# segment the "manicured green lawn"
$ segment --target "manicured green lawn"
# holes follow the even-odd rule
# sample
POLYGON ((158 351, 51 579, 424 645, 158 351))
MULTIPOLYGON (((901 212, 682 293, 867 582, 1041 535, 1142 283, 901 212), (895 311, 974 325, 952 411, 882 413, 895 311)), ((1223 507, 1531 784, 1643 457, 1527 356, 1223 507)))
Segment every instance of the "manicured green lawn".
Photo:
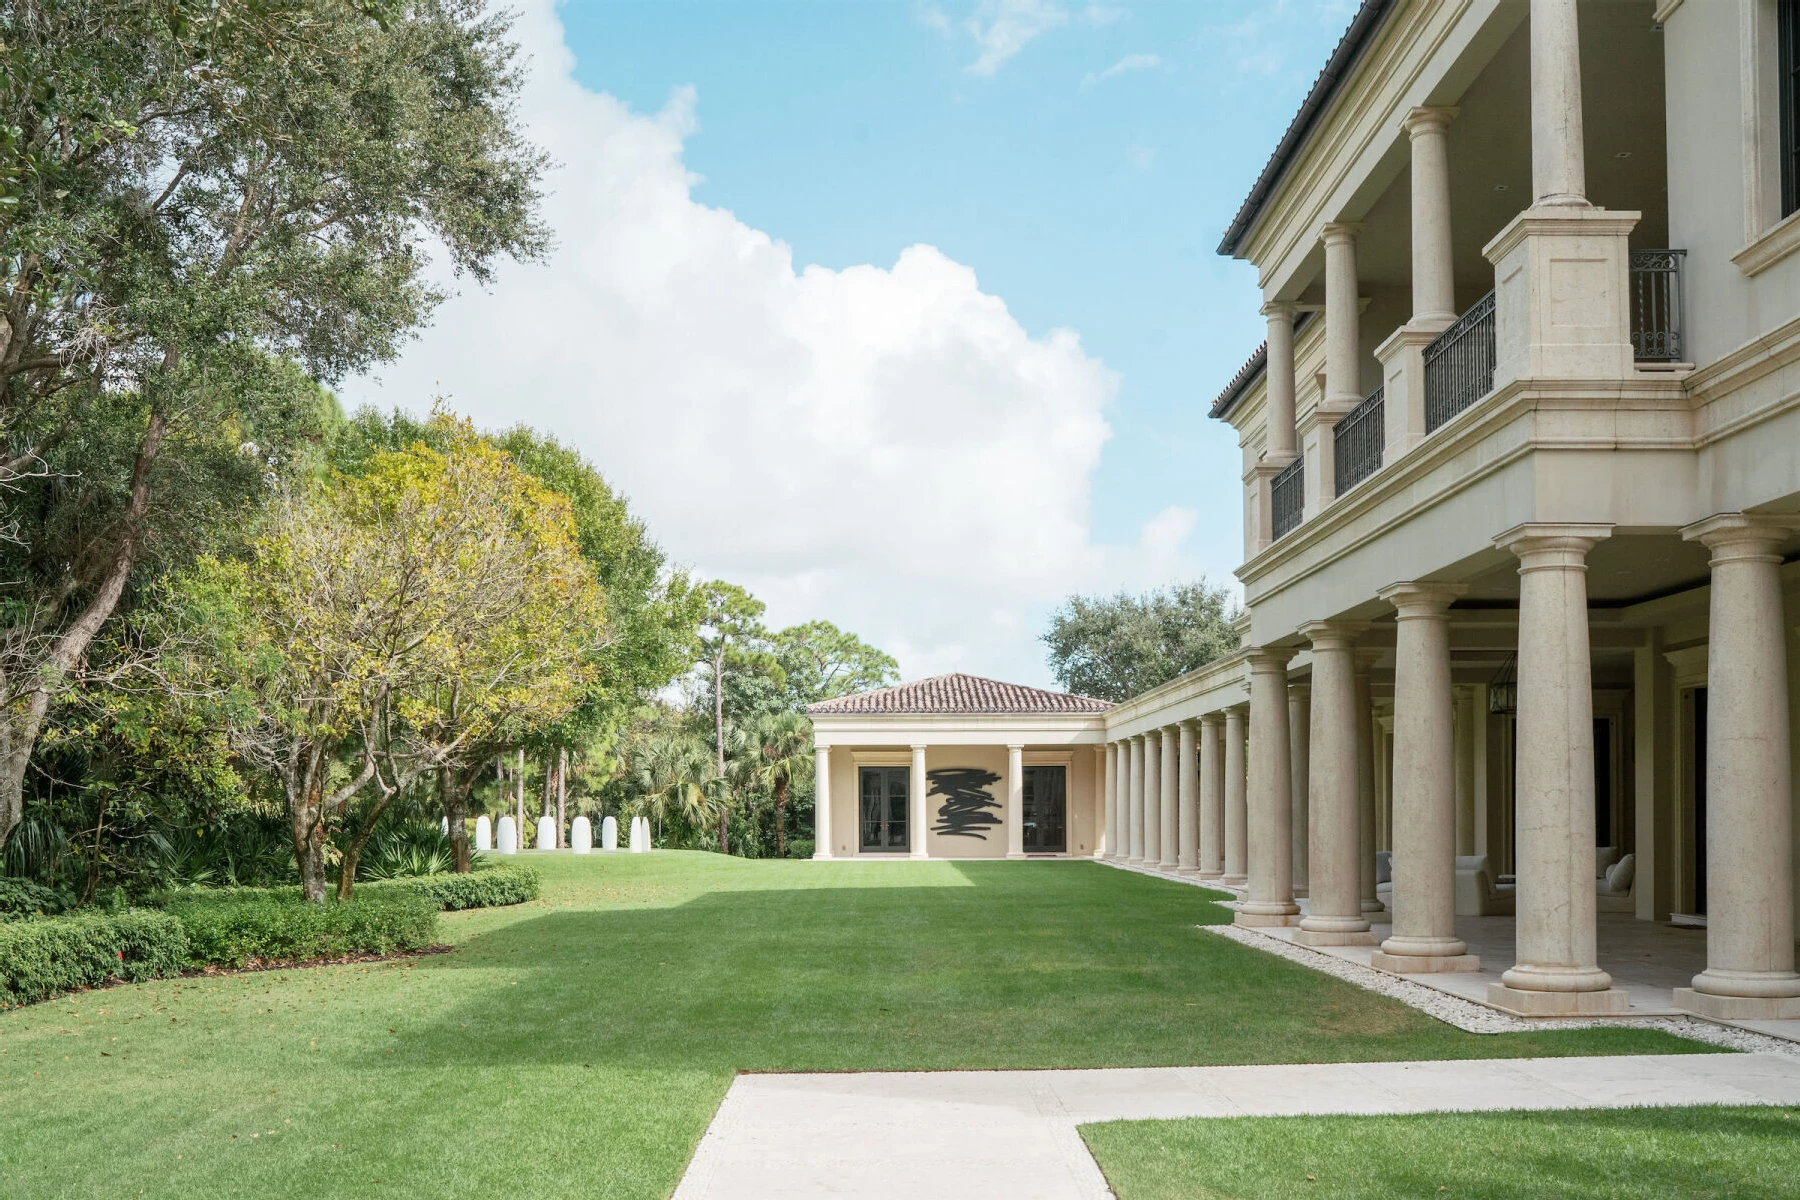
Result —
POLYGON ((1620 1029, 1480 1037, 1459 1032, 1402 1005, 1194 928, 1229 917, 1198 889, 1087 863, 754 862, 700 854, 529 856, 546 876, 542 902, 444 917, 456 953, 395 963, 189 979, 111 989, 0 1015, 0 1192, 9 1200, 98 1196, 660 1197, 670 1192, 735 1071, 1162 1065, 1699 1051, 1707 1048, 1651 1031, 1620 1029))
POLYGON ((1485 1200, 1550 1200, 1556 1198, 1731 1200, 1795 1196, 1800 1188, 1800 1108, 1687 1107, 1578 1111, 1115 1122, 1084 1126, 1081 1130, 1120 1200, 1277 1200, 1386 1200, 1403 1197, 1476 1197, 1485 1200))

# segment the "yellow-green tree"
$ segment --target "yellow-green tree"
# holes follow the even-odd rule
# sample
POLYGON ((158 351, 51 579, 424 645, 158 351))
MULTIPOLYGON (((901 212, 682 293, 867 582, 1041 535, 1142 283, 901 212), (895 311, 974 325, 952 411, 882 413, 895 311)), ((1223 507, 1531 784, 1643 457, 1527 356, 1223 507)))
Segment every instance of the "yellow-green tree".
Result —
POLYGON ((421 445, 379 453, 357 477, 334 477, 301 494, 277 495, 247 567, 213 566, 236 590, 246 623, 236 654, 243 688, 255 698, 237 731, 241 752, 280 777, 291 815, 296 858, 308 896, 323 895, 325 842, 355 816, 355 828, 340 845, 339 895, 350 894, 358 856, 391 798, 429 772, 439 772, 461 869, 469 869, 457 799, 466 799, 468 779, 495 751, 564 716, 584 695, 604 617, 601 592, 579 554, 567 501, 521 471, 510 457, 462 423, 442 418, 453 426, 445 451, 421 445))

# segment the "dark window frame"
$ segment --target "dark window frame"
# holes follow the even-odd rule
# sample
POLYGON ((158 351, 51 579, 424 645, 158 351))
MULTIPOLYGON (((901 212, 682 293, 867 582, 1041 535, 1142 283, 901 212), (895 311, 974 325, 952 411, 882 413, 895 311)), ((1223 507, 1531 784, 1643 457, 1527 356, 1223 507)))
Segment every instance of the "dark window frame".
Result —
POLYGON ((1800 0, 1776 0, 1777 19, 1781 211, 1783 219, 1800 209, 1800 0))
POLYGON ((857 778, 858 832, 858 848, 860 853, 905 853, 910 850, 911 790, 910 768, 906 766, 881 766, 859 765, 857 778), (869 787, 872 778, 879 781, 880 796, 876 803, 886 807, 886 815, 871 818, 869 807, 869 787), (899 803, 897 822, 895 816, 896 789, 899 803), (898 823, 899 833, 895 834, 892 827, 898 823), (870 840, 873 832, 877 840, 870 840))

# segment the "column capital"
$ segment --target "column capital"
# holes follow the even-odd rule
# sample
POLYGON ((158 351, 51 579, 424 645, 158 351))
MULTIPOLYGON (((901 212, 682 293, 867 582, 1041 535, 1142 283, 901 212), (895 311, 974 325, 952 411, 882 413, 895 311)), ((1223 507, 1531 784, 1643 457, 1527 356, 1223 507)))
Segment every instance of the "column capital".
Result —
POLYGON ((1334 221, 1325 223, 1321 226, 1319 237, 1324 244, 1329 245, 1352 242, 1364 227, 1363 222, 1334 221))
POLYGON ((921 752, 925 751, 929 748, 928 744, 912 744, 910 748, 915 752, 921 752))
POLYGON ((1410 109, 1401 120, 1400 127, 1411 138, 1415 139, 1426 133, 1443 131, 1459 115, 1460 109, 1454 106, 1418 106, 1410 109))
POLYGON ((1252 674, 1280 671, 1284 674, 1288 664, 1297 653, 1295 648, 1274 646, 1252 648, 1247 652, 1246 660, 1252 674))
POLYGON ((1369 628, 1369 622, 1355 621, 1326 620, 1309 622, 1300 626, 1297 632, 1311 643, 1315 650, 1353 649, 1356 639, 1369 628))
POLYGON ((1390 585, 1378 591, 1378 597, 1396 607, 1399 620, 1446 617, 1450 604, 1467 591, 1466 585, 1446 582, 1410 581, 1390 585))
POLYGON ((1304 698, 1310 696, 1311 690, 1310 682, 1304 680, 1289 682, 1288 687, 1289 696, 1304 698))
POLYGON ((1355 653, 1355 659, 1356 669, 1359 674, 1366 676, 1383 654, 1384 650, 1380 648, 1358 648, 1355 653))
POLYGON ((1009 743, 1006 748, 1010 751, 1018 751, 1022 752, 1024 748, 1024 744, 1013 744, 1009 743))
POLYGON ((1269 318, 1280 317, 1292 321, 1299 310, 1298 303, 1291 301, 1267 301, 1259 309, 1259 314, 1269 318))
POLYGON ((1755 560, 1780 561, 1779 546, 1800 529, 1800 514, 1717 514, 1685 527, 1680 531, 1684 540, 1697 541, 1712 551, 1712 562, 1755 560))
POLYGON ((1222 725, 1226 717, 1225 710, 1215 710, 1201 715, 1198 719, 1201 727, 1222 725))
POLYGON ((1525 523, 1505 531, 1494 538, 1494 545, 1519 557, 1521 572, 1542 569, 1585 570, 1586 554, 1600 541, 1612 535, 1613 526, 1608 523, 1525 523))

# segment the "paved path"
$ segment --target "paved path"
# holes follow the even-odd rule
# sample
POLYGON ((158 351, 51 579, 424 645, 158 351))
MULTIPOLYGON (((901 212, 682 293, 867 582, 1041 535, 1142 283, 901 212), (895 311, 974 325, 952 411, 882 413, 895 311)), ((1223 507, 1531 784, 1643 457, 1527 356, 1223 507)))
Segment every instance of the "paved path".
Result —
POLYGON ((677 1200, 757 1200, 811 1197, 1013 1200, 1098 1200, 1111 1195, 1075 1129, 1079 1123, 1116 1119, 1605 1107, 1696 1104, 1800 1104, 1800 1059, 1763 1053, 1309 1065, 1035 1071, 749 1075, 736 1078, 675 1195, 677 1200))

